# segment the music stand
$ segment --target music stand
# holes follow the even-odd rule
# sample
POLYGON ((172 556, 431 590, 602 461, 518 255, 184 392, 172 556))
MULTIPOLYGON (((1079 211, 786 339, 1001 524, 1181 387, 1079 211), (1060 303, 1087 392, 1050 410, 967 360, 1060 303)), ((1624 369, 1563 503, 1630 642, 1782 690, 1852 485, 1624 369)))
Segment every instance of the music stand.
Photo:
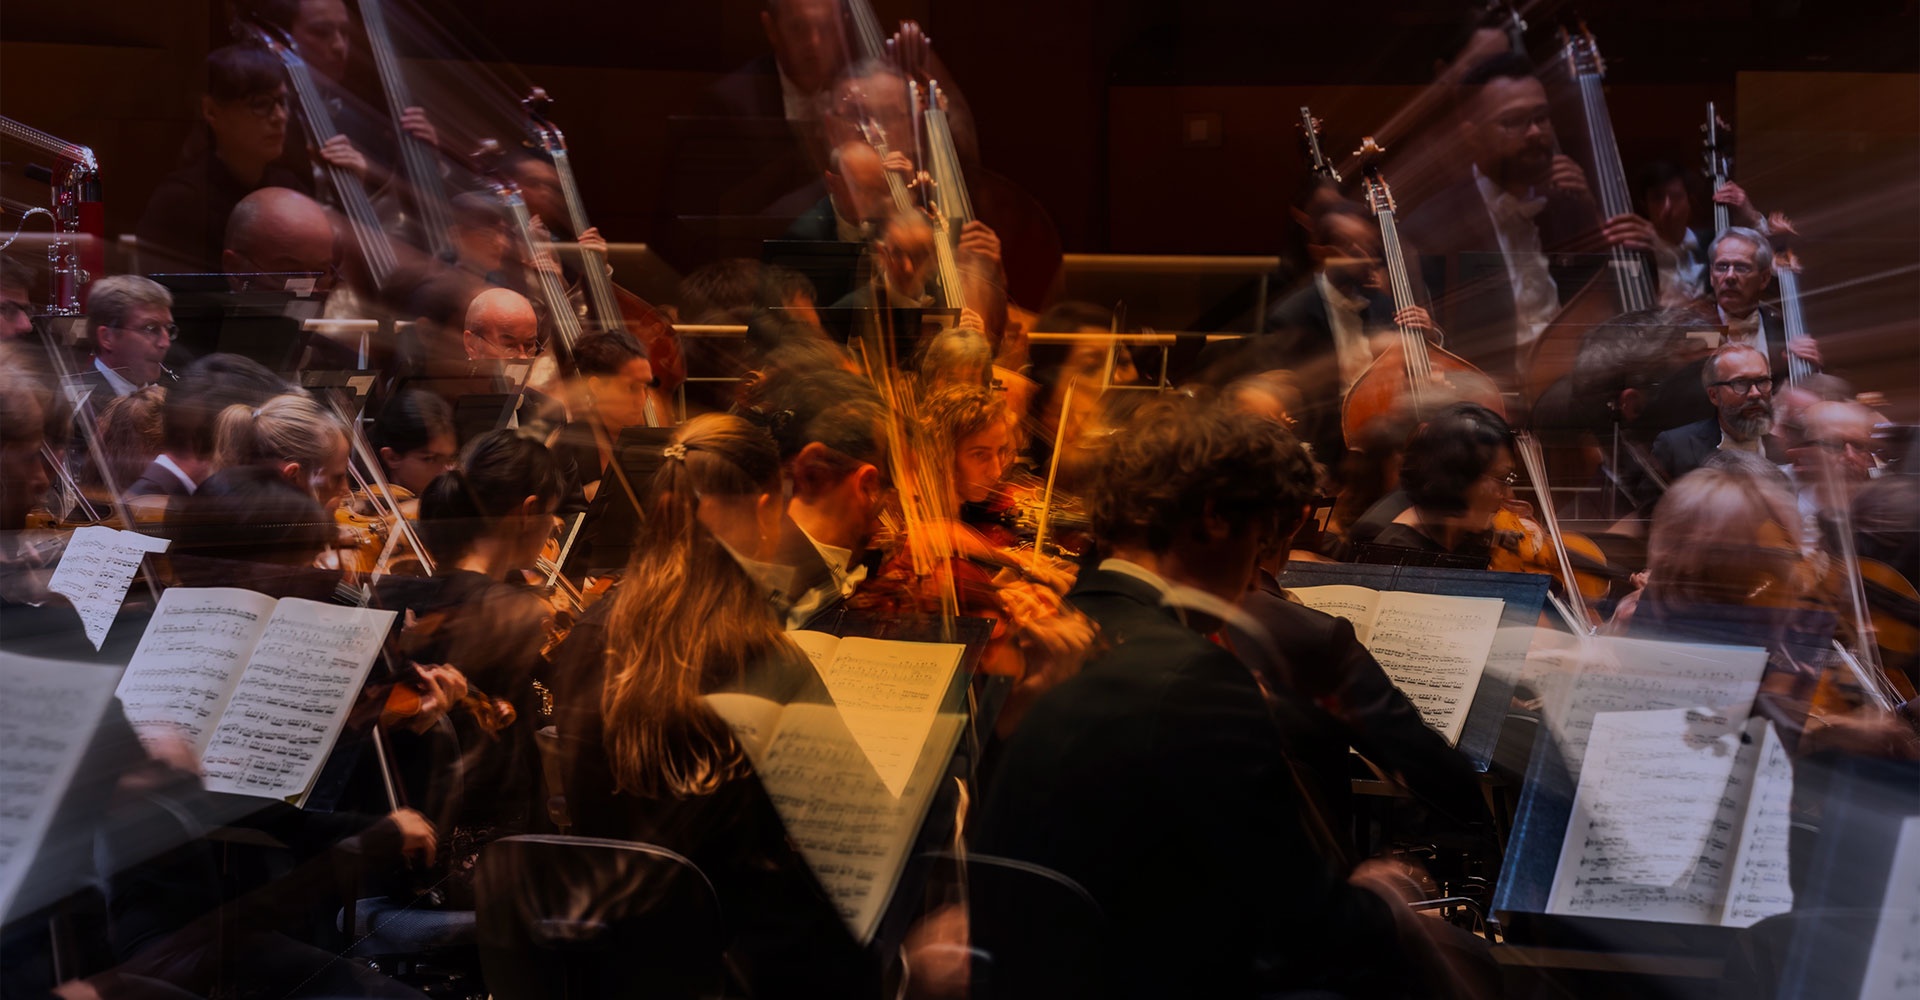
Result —
POLYGON ((636 501, 644 498, 644 491, 665 460, 661 452, 671 440, 673 429, 638 426, 625 428, 616 440, 612 459, 602 472, 600 485, 588 507, 580 535, 562 571, 572 580, 593 572, 620 569, 631 556, 641 517, 636 501), (634 492, 631 497, 621 479, 622 473, 634 492))
POLYGON ((325 293, 311 291, 311 284, 322 276, 316 273, 226 275, 222 274, 187 273, 154 275, 152 279, 166 287, 174 296, 172 315, 181 332, 169 354, 182 365, 195 358, 216 352, 237 354, 259 362, 277 373, 296 370, 312 336, 302 328, 306 320, 319 318, 325 306, 325 293), (275 284, 293 284, 294 289, 272 289, 275 284))

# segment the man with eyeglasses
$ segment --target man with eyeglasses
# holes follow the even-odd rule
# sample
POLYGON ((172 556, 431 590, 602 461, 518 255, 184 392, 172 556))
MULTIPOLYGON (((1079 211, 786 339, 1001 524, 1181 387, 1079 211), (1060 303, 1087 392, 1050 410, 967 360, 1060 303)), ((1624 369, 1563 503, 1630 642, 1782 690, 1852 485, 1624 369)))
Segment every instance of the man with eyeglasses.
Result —
POLYGON ((33 306, 30 298, 33 275, 29 266, 10 257, 0 256, 0 342, 20 340, 33 332, 33 306))
POLYGON ((131 275, 116 275, 94 281, 90 286, 86 330, 94 351, 90 367, 77 374, 70 392, 79 411, 76 415, 90 423, 112 400, 159 381, 166 370, 162 363, 177 331, 171 314, 172 297, 165 287, 149 279, 131 275))
POLYGON ((1740 450, 1768 457, 1774 411, 1772 392, 1775 381, 1766 356, 1749 344, 1728 344, 1715 351, 1702 365, 1702 378, 1708 400, 1715 406, 1716 416, 1662 432, 1653 440, 1652 458, 1670 480, 1695 470, 1718 450, 1740 450))
POLYGON ((1773 278, 1774 256, 1766 235, 1747 227, 1731 227, 1709 246, 1709 277, 1714 320, 1725 329, 1725 342, 1753 347, 1768 358, 1771 372, 1778 378, 1785 377, 1787 355, 1797 355, 1817 367, 1821 364, 1821 353, 1809 337, 1788 345, 1780 313, 1761 304, 1761 297, 1773 278))
POLYGON ((1602 220, 1583 168, 1558 150, 1546 90, 1525 56, 1503 53, 1484 59, 1463 77, 1456 135, 1471 162, 1470 175, 1437 192, 1407 215, 1403 229, 1411 249, 1423 254, 1423 274, 1448 335, 1448 347, 1504 382, 1510 382, 1566 297, 1584 287, 1593 274, 1592 251, 1610 246, 1651 253, 1655 237, 1651 224, 1636 214, 1602 220))

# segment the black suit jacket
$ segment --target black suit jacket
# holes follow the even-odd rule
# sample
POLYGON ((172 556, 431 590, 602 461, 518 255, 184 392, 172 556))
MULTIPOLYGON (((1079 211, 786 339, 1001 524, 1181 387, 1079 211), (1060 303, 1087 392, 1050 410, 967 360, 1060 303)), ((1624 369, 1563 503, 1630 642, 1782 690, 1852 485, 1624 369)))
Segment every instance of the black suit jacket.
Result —
MULTIPOLYGON (((1669 430, 1658 435, 1652 445, 1652 459, 1670 481, 1701 467, 1718 449, 1723 434, 1717 416, 1669 430)), ((1770 435, 1762 439, 1766 459, 1775 464, 1782 464, 1785 460, 1770 435)))
POLYGON ((1077 675, 1039 700, 1009 742, 985 799, 974 846, 982 853, 1010 857, 1058 870, 1088 889, 1108 917, 1082 995, 1106 997, 1217 997, 1321 989, 1352 997, 1418 992, 1395 946, 1392 914, 1381 898, 1347 883, 1323 855, 1303 821, 1303 795, 1293 776, 1281 732, 1249 667, 1163 610, 1151 585, 1125 575, 1096 570, 1084 573, 1068 599, 1097 623, 1108 646, 1077 675))
POLYGON ((124 493, 127 498, 150 496, 173 497, 189 495, 192 491, 168 469, 160 465, 157 460, 148 463, 138 478, 125 488, 124 493))
POLYGON ((1417 710, 1357 639, 1349 621, 1287 600, 1277 580, 1263 573, 1259 586, 1244 597, 1242 607, 1265 629, 1272 645, 1232 628, 1228 633, 1233 648, 1268 678, 1268 687, 1292 692, 1306 708, 1305 727, 1290 739, 1295 757, 1313 778, 1329 811, 1329 824, 1344 837, 1353 831, 1351 782, 1346 767, 1349 746, 1389 773, 1396 774, 1411 793, 1461 825, 1491 823, 1478 783, 1467 760, 1424 723, 1417 710))
MULTIPOLYGON (((1493 220, 1472 176, 1437 192, 1407 216, 1402 229, 1411 253, 1419 253, 1420 270, 1436 308, 1435 319, 1447 333, 1448 349, 1499 379, 1511 376, 1523 360, 1515 357, 1517 315, 1512 284, 1493 220)), ((1598 214, 1590 199, 1555 194, 1535 220, 1561 302, 1585 286, 1607 258, 1577 251, 1597 250, 1598 214)))

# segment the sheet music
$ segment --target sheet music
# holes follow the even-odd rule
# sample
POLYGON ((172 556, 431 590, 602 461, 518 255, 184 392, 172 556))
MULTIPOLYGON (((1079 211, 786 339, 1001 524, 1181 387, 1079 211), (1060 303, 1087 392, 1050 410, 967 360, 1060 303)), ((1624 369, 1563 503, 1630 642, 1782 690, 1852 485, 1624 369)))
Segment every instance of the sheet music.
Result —
POLYGON ((324 761, 396 614, 391 611, 334 606, 296 598, 282 599, 267 624, 202 756, 208 790, 281 798, 303 793, 324 761))
POLYGON ((1578 782, 1592 721, 1597 713, 1696 708, 1707 714, 1738 720, 1748 718, 1768 656, 1762 647, 1696 644, 1601 636, 1565 649, 1536 649, 1537 661, 1556 678, 1546 717, 1572 779, 1578 782))
POLYGON ((1419 710, 1424 721, 1451 744, 1457 743, 1495 638, 1505 601, 1499 599, 1388 592, 1382 594, 1367 646, 1395 684, 1419 710))
POLYGON ((197 756, 203 754, 249 655, 274 610, 275 600, 262 594, 233 588, 175 588, 164 592, 116 691, 132 725, 144 743, 171 734, 191 744, 197 756))
POLYGON ((965 649, 963 644, 890 641, 854 636, 841 637, 829 665, 821 674, 846 724, 887 788, 895 797, 902 794, 929 735, 942 701, 951 686, 955 670, 965 649))
POLYGON ((789 833, 856 936, 863 943, 870 940, 887 905, 933 793, 958 740, 965 717, 951 713, 938 715, 905 787, 897 794, 885 785, 865 751, 832 706, 798 703, 786 706, 778 732, 756 768, 789 833))
POLYGON ((1352 624, 1357 638, 1363 646, 1371 647, 1371 628, 1382 592, 1359 586, 1337 584, 1295 588, 1291 588, 1287 591, 1306 606, 1330 615, 1345 618, 1352 624))
POLYGON ((1745 928, 1767 917, 1790 911, 1794 900, 1789 878, 1790 809, 1793 783, 1792 763, 1774 727, 1764 721, 1760 751, 1746 799, 1746 806, 1737 837, 1737 848, 1728 882, 1727 899, 1720 923, 1725 926, 1745 928))
POLYGON ((734 692, 720 692, 705 695, 706 703, 726 722, 751 759, 758 763, 762 758, 778 726, 784 707, 778 702, 757 696, 734 692))
POLYGON ((73 781, 118 680, 119 672, 109 667, 46 660, 0 653, 0 689, 7 693, 0 701, 0 916, 8 913, 52 824, 61 801, 73 781))
POLYGON ((1586 762, 1547 905, 1547 913, 1697 924, 1718 924, 1727 894, 1727 877, 1760 748, 1763 720, 1739 721, 1686 709, 1599 713, 1592 721, 1586 762))
POLYGON ((829 669, 833 656, 841 641, 839 637, 826 633, 808 630, 794 630, 786 633, 807 655, 818 673, 824 678, 829 669))
POLYGON ((169 540, 97 525, 77 529, 71 536, 60 561, 48 584, 48 590, 66 596, 81 616, 87 636, 97 650, 101 647, 114 622, 144 555, 166 551, 169 540))
POLYGON ((1920 1000, 1920 815, 1902 821, 1885 885, 1886 889, 1862 981, 1861 1000, 1920 1000))

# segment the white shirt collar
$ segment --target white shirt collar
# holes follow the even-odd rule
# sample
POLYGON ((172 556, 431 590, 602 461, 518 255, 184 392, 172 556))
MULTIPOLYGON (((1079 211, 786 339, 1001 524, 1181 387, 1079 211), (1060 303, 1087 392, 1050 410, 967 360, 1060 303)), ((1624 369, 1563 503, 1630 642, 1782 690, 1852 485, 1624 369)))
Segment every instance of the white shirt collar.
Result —
POLYGON ((1731 438, 1727 434, 1724 427, 1722 427, 1721 439, 1718 449, 1744 451, 1758 455, 1764 455, 1764 448, 1761 438, 1757 437, 1748 442, 1741 442, 1731 438))
POLYGON ((112 388, 116 397, 121 397, 129 395, 136 391, 139 387, 109 367, 99 358, 94 357, 94 368, 103 375, 107 382, 108 386, 112 388))
POLYGON ((197 485, 177 464, 169 455, 163 453, 154 459, 154 463, 172 473, 183 485, 189 494, 197 492, 197 485))

